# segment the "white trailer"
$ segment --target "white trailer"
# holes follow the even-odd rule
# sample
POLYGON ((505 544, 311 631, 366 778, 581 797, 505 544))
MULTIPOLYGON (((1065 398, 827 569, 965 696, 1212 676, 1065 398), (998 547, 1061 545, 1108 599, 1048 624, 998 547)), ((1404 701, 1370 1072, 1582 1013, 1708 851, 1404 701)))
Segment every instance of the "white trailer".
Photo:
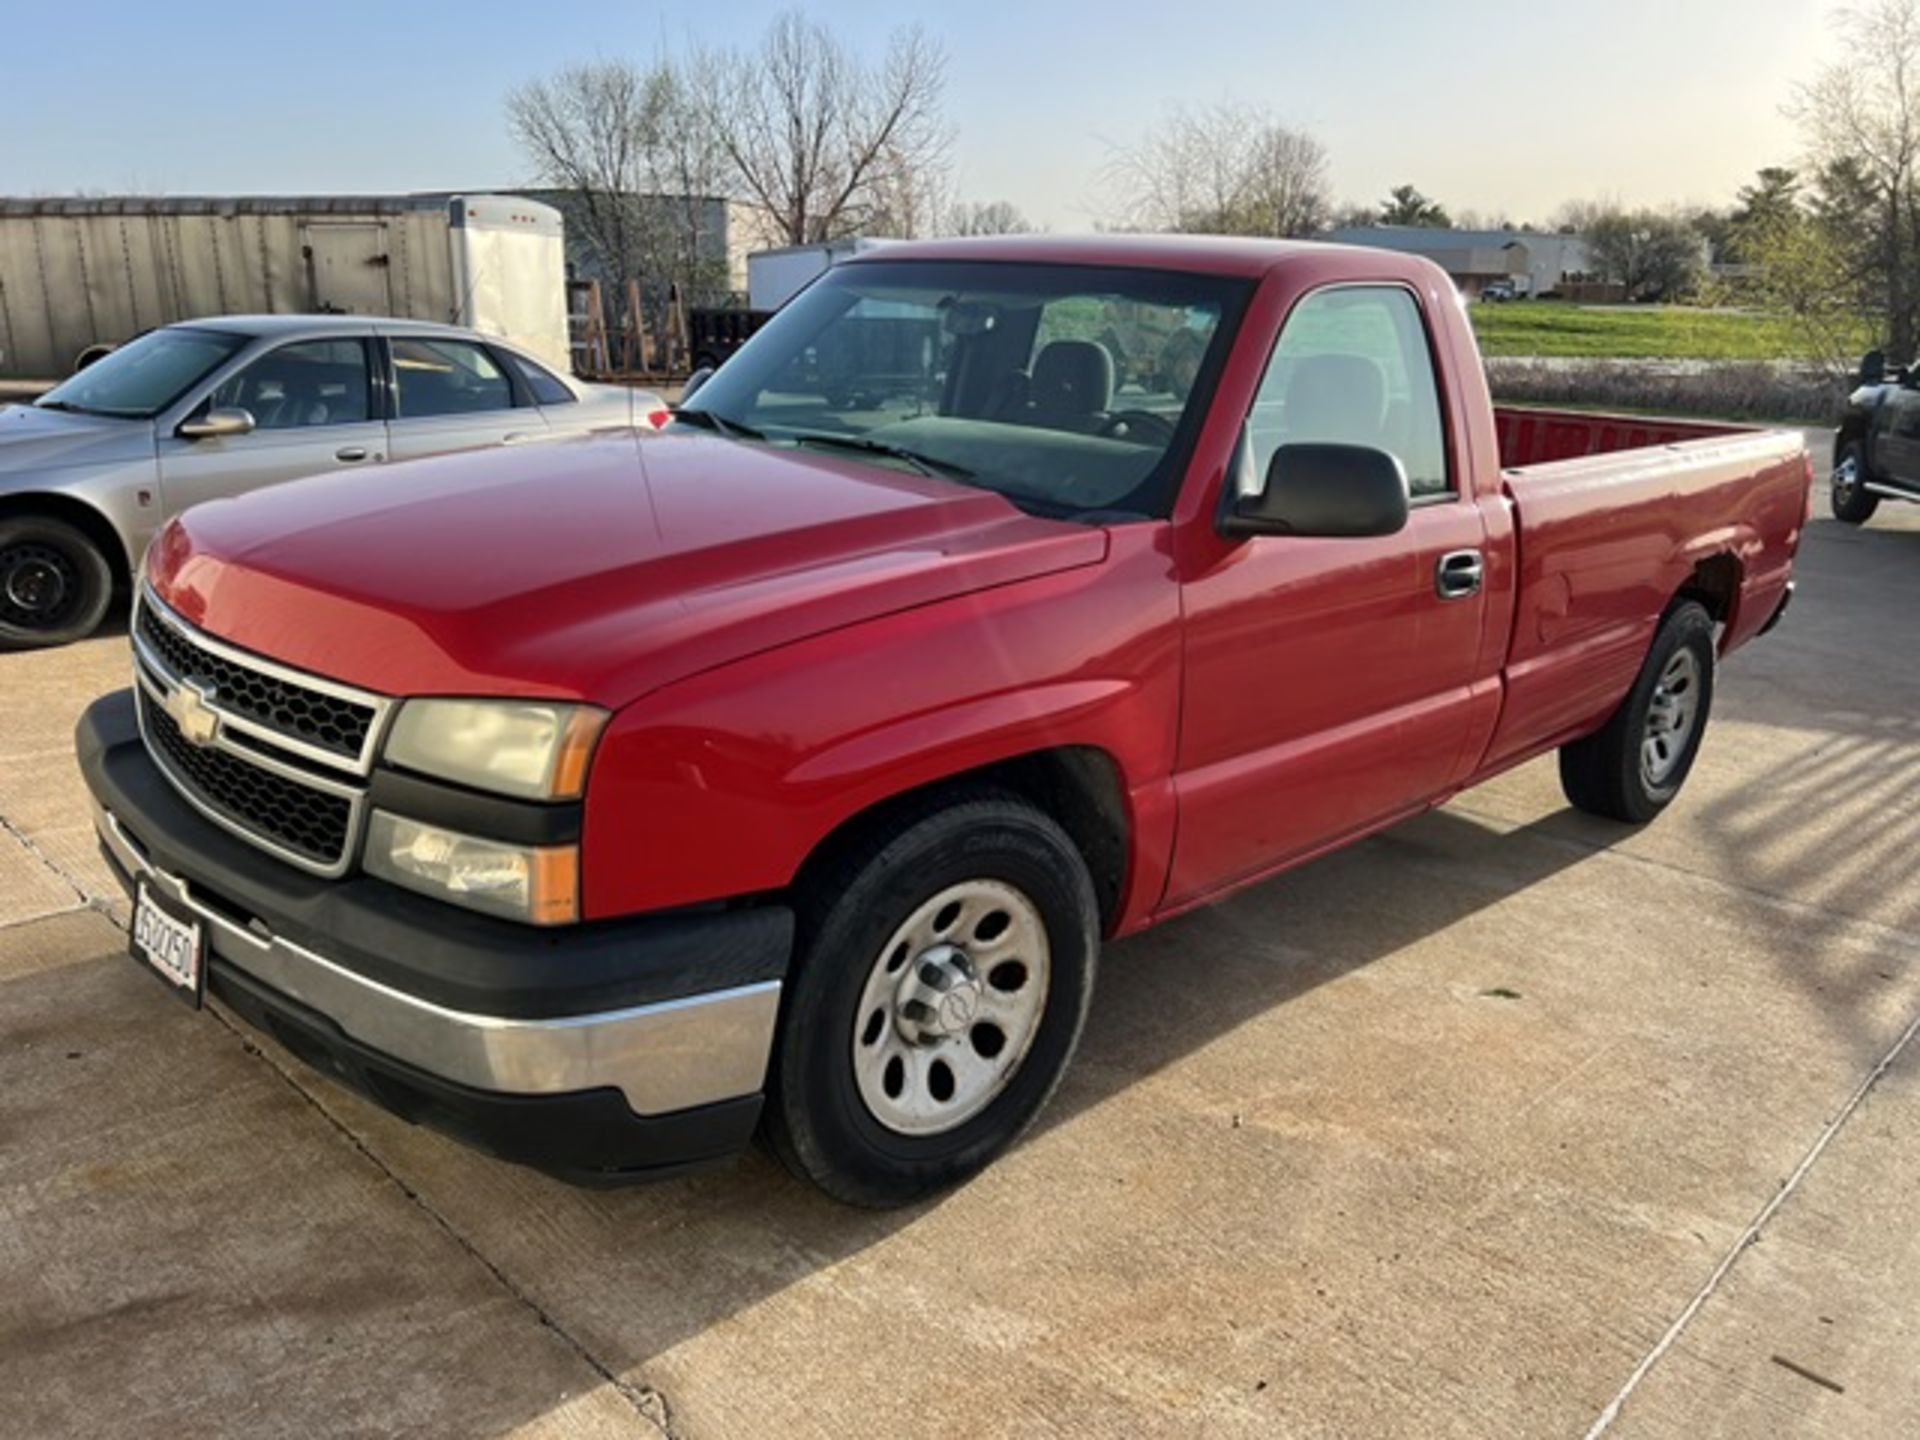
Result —
POLYGON ((759 312, 775 312, 818 276, 841 261, 885 242, 864 237, 849 237, 825 243, 784 247, 754 252, 747 256, 749 309, 759 312))
POLYGON ((569 366, 562 218, 552 207, 516 196, 439 194, 406 196, 109 198, 0 200, 0 377, 56 380, 94 354, 157 325, 224 314, 342 313, 392 316, 462 325, 512 341, 565 371, 569 366))

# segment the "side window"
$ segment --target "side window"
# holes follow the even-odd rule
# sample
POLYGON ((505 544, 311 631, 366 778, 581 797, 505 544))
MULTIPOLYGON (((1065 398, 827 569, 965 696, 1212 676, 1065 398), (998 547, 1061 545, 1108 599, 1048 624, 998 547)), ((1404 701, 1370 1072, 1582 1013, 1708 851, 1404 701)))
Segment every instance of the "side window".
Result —
POLYGON ((1384 286, 1335 288, 1310 294, 1293 309, 1270 359, 1249 420, 1255 476, 1264 477, 1274 452, 1285 443, 1339 443, 1371 446, 1396 455, 1403 464, 1414 500, 1452 493, 1433 359, 1415 298, 1402 288, 1384 286))
POLYGON ((372 417, 367 343, 357 339, 299 341, 274 349, 237 372, 214 391, 209 404, 214 408, 243 408, 253 415, 258 430, 280 430, 366 422, 372 417))
POLYGON ((577 402, 577 398, 573 391, 556 377, 538 365, 514 353, 502 351, 505 360, 517 373, 540 406, 553 406, 577 402))
POLYGON ((392 338, 391 345, 398 396, 398 416, 402 420, 495 411, 514 407, 513 386, 484 347, 470 342, 403 336, 392 338))

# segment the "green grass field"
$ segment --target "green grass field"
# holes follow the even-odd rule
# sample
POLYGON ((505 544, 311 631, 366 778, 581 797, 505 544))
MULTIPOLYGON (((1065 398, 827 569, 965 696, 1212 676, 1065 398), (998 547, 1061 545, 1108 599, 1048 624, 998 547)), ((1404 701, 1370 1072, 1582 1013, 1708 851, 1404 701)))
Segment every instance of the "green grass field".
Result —
POLYGON ((1484 353, 1489 356, 1729 360, 1744 361, 1817 358, 1789 320, 1754 312, 1675 306, 1587 307, 1552 301, 1523 301, 1503 304, 1478 304, 1468 307, 1484 353))

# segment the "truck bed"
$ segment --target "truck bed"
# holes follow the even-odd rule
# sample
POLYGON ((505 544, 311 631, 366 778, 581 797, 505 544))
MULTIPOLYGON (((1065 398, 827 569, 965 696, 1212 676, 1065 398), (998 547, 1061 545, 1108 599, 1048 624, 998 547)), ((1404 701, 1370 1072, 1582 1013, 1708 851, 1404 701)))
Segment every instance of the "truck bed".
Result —
POLYGON ((1559 743, 1614 707, 1630 686, 1663 610, 1675 594, 1690 589, 1722 620, 1721 653, 1728 653, 1758 632, 1781 604, 1807 513, 1811 476, 1804 440, 1798 433, 1736 426, 1549 411, 1495 409, 1504 495, 1512 513, 1517 559, 1504 705, 1485 766, 1492 770, 1559 743))
POLYGON ((1494 416, 1502 467, 1515 468, 1635 449, 1643 449, 1754 432, 1751 428, 1724 423, 1666 419, 1613 414, 1495 406, 1494 416))

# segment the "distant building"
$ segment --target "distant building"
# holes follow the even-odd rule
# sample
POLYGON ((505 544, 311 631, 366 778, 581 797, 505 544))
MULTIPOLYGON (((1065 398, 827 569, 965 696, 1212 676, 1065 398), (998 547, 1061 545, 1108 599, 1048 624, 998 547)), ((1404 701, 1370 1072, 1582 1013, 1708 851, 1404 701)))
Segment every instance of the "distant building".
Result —
POLYGON ((1469 298, 1477 298, 1489 284, 1499 280, 1512 280, 1518 294, 1536 297, 1560 291, 1563 285, 1584 279, 1591 269, 1587 243, 1582 236, 1511 230, 1468 230, 1420 227, 1370 226, 1335 229, 1321 237, 1328 242, 1394 250, 1424 256, 1442 267, 1469 298))

